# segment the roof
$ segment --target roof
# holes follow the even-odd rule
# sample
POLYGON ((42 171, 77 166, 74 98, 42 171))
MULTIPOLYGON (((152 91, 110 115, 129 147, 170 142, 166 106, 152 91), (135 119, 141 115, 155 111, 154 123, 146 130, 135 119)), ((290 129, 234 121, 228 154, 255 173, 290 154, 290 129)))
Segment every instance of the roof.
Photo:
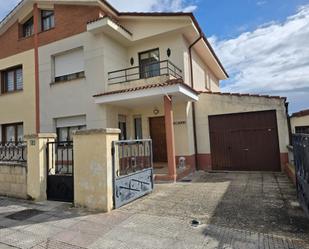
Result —
POLYGON ((98 97, 110 95, 114 94, 125 93, 131 92, 144 90, 161 87, 165 87, 173 85, 181 85, 185 87, 196 94, 200 94, 199 93, 188 85, 184 83, 182 79, 172 79, 174 80, 169 80, 163 83, 152 84, 136 87, 125 89, 118 90, 114 91, 107 92, 94 95, 93 97, 98 97))
POLYGON ((307 110, 302 110, 298 112, 292 114, 291 117, 298 117, 309 116, 309 109, 305 109, 307 110))
POLYGON ((226 96, 230 96, 245 97, 258 97, 265 98, 276 99, 280 99, 286 101, 287 99, 288 98, 279 96, 263 95, 256 94, 240 93, 229 93, 215 92, 199 91, 200 94, 210 94, 226 96))
MULTIPOLYGON (((157 17, 168 16, 186 16, 191 18, 194 24, 203 40, 209 48, 212 54, 220 67, 228 79, 229 76, 220 60, 206 37, 203 32, 196 18, 192 12, 120 12, 107 1, 105 0, 100 0, 103 4, 107 6, 111 11, 115 13, 115 15, 119 17, 126 16, 146 16, 144 17, 151 16, 157 17)), ((26 0, 21 0, 15 7, 8 15, 4 17, 4 19, 0 21, 0 27, 6 20, 8 18, 12 15, 14 11, 18 9, 26 0)), ((124 27, 121 26, 123 29, 127 31, 124 27)))

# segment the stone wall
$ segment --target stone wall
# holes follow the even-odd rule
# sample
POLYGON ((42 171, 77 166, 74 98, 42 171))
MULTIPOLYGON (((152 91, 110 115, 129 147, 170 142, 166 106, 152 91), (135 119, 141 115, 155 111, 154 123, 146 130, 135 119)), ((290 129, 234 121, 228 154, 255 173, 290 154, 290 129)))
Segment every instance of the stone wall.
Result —
POLYGON ((27 169, 26 165, 19 164, 1 163, 0 166, 0 195, 4 196, 20 198, 26 199, 27 197, 27 169))

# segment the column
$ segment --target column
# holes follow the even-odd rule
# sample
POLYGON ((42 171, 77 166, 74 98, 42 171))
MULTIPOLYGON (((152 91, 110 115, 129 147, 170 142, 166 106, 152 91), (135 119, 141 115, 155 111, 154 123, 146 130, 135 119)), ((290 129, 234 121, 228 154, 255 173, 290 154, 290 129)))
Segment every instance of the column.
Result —
POLYGON ((174 131, 173 122, 174 124, 173 118, 172 101, 171 97, 165 96, 164 97, 164 105, 165 121, 166 137, 167 147, 168 167, 168 173, 170 180, 175 181, 177 180, 177 176, 175 152, 175 146, 174 131))

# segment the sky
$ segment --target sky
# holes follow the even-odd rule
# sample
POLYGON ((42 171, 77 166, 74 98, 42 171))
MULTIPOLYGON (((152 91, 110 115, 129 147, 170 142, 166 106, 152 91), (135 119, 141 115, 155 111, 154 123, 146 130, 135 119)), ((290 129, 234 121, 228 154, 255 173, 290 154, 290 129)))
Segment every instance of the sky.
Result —
MULTIPOLYGON (((295 112, 304 109, 309 109, 309 0, 110 0, 109 2, 121 11, 174 11, 194 12, 203 30, 230 76, 228 80, 221 82, 221 88, 223 92, 257 93, 288 97, 290 105, 290 112, 295 112)), ((0 20, 4 17, 20 0, 0 0, 0 20)))

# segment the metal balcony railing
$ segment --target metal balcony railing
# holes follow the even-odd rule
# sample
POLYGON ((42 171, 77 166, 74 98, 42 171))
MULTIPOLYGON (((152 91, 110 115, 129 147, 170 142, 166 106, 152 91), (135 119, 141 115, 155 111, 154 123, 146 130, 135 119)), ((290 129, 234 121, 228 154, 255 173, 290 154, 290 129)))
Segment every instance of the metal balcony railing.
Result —
POLYGON ((178 68, 175 64, 168 60, 163 60, 165 61, 160 61, 139 66, 113 71, 108 73, 108 78, 109 84, 117 84, 137 80, 150 78, 164 75, 169 76, 171 76, 175 78, 182 78, 182 70, 178 68))

